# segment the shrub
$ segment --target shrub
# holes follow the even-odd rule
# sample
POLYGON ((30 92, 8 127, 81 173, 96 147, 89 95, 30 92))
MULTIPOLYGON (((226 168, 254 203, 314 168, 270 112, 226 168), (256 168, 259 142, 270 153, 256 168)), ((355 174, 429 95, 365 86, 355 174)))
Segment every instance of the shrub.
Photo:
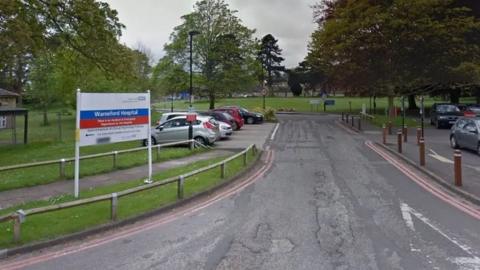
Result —
POLYGON ((276 121, 275 111, 276 110, 268 106, 265 110, 261 108, 256 107, 253 111, 261 113, 264 115, 264 120, 267 121, 276 121))

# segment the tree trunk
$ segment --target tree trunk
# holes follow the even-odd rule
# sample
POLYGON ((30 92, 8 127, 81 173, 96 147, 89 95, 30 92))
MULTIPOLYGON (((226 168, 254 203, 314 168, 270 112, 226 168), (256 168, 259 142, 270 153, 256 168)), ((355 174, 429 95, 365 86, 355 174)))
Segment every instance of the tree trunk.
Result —
POLYGON ((450 102, 453 103, 458 104, 460 99, 460 90, 451 90, 450 93, 450 102))
POLYGON ((46 126, 49 124, 48 121, 48 114, 46 105, 43 109, 43 125, 46 126))
POLYGON ((415 99, 415 95, 408 95, 408 109, 411 110, 415 110, 419 108, 417 107, 415 99))
POLYGON ((214 92, 210 92, 209 95, 209 109, 215 109, 215 96, 214 92))

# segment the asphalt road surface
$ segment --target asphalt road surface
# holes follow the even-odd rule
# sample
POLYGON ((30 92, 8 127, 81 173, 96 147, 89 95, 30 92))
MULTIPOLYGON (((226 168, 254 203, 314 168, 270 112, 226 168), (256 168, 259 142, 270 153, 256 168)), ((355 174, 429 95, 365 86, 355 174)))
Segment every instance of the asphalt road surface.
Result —
MULTIPOLYGON (((476 216, 477 208, 466 210, 459 206, 453 206, 456 198, 440 197, 435 190, 428 192, 372 149, 362 136, 350 134, 336 123, 333 116, 284 115, 279 117, 280 126, 270 147, 273 154, 273 165, 265 174, 242 191, 194 212, 114 240, 107 240, 96 245, 50 259, 40 259, 26 269, 255 269, 480 269, 480 215, 476 216)), ((26 256, 32 258, 41 254, 26 256)))

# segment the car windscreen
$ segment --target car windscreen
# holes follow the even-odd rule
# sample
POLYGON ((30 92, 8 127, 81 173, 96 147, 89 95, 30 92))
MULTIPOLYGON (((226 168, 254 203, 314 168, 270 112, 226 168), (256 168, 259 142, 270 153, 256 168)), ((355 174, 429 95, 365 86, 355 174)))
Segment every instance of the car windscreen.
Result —
POLYGON ((230 121, 234 119, 233 118, 230 114, 223 112, 225 113, 222 113, 226 119, 230 121))
POLYGON ((442 113, 451 113, 460 112, 459 108, 457 106, 453 105, 438 105, 437 108, 437 112, 442 113))

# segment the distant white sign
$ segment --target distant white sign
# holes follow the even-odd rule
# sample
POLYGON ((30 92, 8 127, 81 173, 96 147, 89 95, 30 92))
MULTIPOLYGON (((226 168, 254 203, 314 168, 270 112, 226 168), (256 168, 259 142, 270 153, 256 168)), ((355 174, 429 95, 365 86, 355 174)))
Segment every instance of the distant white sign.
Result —
POLYGON ((150 127, 149 122, 150 98, 149 94, 145 93, 79 93, 78 107, 79 111, 79 128, 77 136, 79 146, 83 146, 145 139, 148 138, 148 132, 150 127))
POLYGON ((310 105, 318 105, 322 102, 319 100, 311 100, 309 101, 310 105))

